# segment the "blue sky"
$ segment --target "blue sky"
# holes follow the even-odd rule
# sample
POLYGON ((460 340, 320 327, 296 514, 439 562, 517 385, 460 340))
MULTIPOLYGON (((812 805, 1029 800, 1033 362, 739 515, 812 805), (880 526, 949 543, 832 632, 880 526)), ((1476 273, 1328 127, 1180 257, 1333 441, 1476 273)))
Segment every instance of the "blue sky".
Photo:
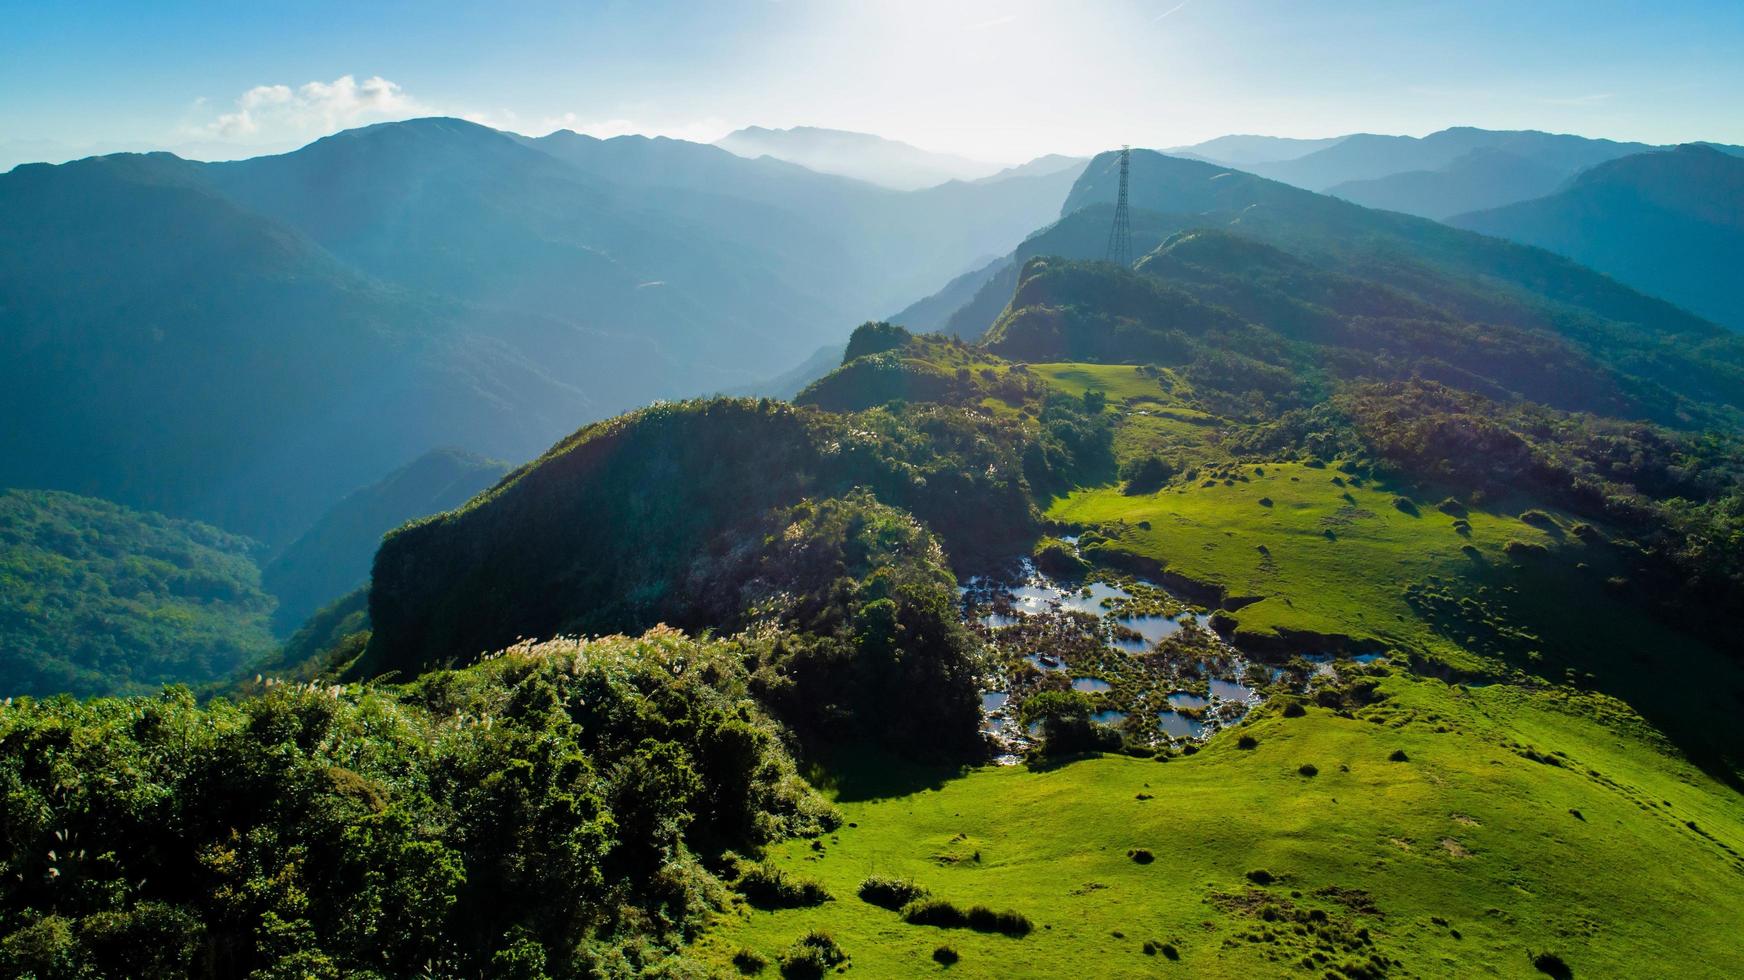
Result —
POLYGON ((1421 134, 1450 125, 1543 129, 1660 143, 1703 139, 1744 144, 1744 0, 1407 2, 1400 0, 750 0, 603 2, 351 3, 30 2, 0 1, 0 165, 117 149, 167 148, 206 159, 285 149, 349 125, 425 114, 453 114, 536 135, 561 126, 606 135, 635 130, 709 140, 741 125, 819 125, 876 132, 936 149, 1010 163, 1046 152, 1086 153, 1118 143, 1169 147, 1235 131, 1311 137, 1361 131, 1421 134))

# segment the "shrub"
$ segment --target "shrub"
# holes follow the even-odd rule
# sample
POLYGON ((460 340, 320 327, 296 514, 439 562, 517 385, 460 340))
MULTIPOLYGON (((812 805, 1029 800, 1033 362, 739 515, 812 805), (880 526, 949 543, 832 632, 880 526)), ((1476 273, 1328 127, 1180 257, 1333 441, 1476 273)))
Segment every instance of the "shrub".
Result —
POLYGON ((742 974, 753 975, 761 972, 767 965, 766 959, 754 951, 747 948, 742 948, 733 955, 732 963, 742 974))
POLYGON ((1524 523, 1543 528, 1550 528, 1556 525, 1550 515, 1541 510, 1532 509, 1526 511, 1519 515, 1519 519, 1524 523))
POLYGON ((1121 477, 1126 480, 1125 493, 1132 495, 1150 493, 1159 489, 1175 475, 1175 469, 1173 465, 1157 456, 1152 455, 1130 462, 1122 468, 1121 477))
POLYGON ((1056 755, 1082 751, 1119 749, 1121 736, 1105 727, 1092 723, 1091 716, 1094 705, 1088 695, 1075 691, 1047 691, 1026 699, 1022 709, 1026 720, 1041 721, 1044 753, 1056 755))
POLYGON ((910 879, 874 875, 865 879, 859 886, 858 895, 865 902, 894 911, 902 909, 910 903, 927 895, 927 889, 910 879))
POLYGON ((1081 577, 1089 570, 1089 566, 1078 555, 1075 550, 1064 542, 1054 538, 1046 538, 1039 542, 1034 555, 1035 564, 1044 573, 1057 579, 1075 579, 1081 577))
POLYGON ((1539 544, 1526 542, 1516 539, 1510 539, 1504 546, 1504 553, 1516 559, 1524 559, 1528 557, 1536 557, 1546 555, 1549 550, 1544 546, 1539 544))
POLYGON ((1284 705, 1282 713, 1283 717, 1288 718, 1294 718, 1306 716, 1306 709, 1304 705, 1297 701, 1291 701, 1284 705))
POLYGON ((955 964, 960 958, 958 953, 950 947, 941 945, 932 952, 932 959, 941 965, 948 966, 955 964))
POLYGON ((1269 508, 1273 506, 1274 504, 1273 500, 1268 497, 1262 497, 1257 501, 1260 506, 1269 508))
POLYGON ((913 337, 904 327, 884 322, 867 322, 855 329, 844 352, 843 363, 847 363, 860 357, 874 355, 905 346, 913 337))
POLYGON ((1034 930, 1032 923, 1024 915, 1009 910, 996 912, 986 906, 975 906, 968 911, 967 918, 969 927, 975 931, 999 933, 1010 936, 1023 936, 1034 930))
POLYGON ((1298 771, 1301 776, 1306 777, 1314 777, 1318 775, 1318 768, 1312 764, 1305 763, 1298 767, 1298 771))
POLYGON ((788 980, 818 980, 848 958, 830 934, 817 930, 813 930, 793 943, 780 959, 782 976, 788 980))
POLYGON ((1437 510, 1450 516, 1463 518, 1469 514, 1467 507, 1452 497, 1447 497, 1437 505, 1437 510))
POLYGON ((1136 863, 1143 865, 1147 865, 1151 863, 1155 860, 1154 855, 1150 850, 1142 848, 1128 850, 1128 856, 1136 863))
POLYGON ((737 890, 753 905, 766 909, 793 908, 814 906, 829 900, 830 896, 821 883, 814 880, 793 877, 770 865, 760 863, 749 866, 742 874, 736 886, 737 890))
POLYGON ((904 921, 916 925, 928 925, 944 928, 961 928, 967 924, 966 915, 951 902, 941 899, 925 898, 911 902, 900 911, 904 921))
POLYGON ((1276 881, 1276 877, 1271 873, 1264 869, 1256 869, 1248 871, 1245 877, 1254 884, 1263 886, 1272 884, 1276 881))
POLYGON ((1408 498, 1403 496, 1395 496, 1392 502, 1394 507, 1398 510, 1411 516, 1419 516, 1420 512, 1415 503, 1408 498))
POLYGON ((1398 762, 1404 762, 1409 761, 1409 757, 1405 751, 1401 749, 1395 749, 1388 757, 1389 761, 1398 762))
POLYGON ((1016 937, 1023 936, 1034 930, 1032 923, 1022 914, 1012 911, 995 911, 985 906, 975 906, 966 911, 943 899, 922 899, 911 903, 902 910, 903 921, 916 925, 928 925, 943 928, 969 928, 980 932, 999 933, 1016 937))
POLYGON ((1257 747, 1257 739, 1250 735, 1242 735, 1238 740, 1236 745, 1237 749, 1246 750, 1250 750, 1257 747))

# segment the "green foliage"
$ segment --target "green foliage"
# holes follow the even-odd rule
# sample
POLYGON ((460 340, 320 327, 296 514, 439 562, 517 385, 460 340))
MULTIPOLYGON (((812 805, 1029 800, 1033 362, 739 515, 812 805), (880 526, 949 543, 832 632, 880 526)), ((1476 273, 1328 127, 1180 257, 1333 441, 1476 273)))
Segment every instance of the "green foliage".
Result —
POLYGON ((845 961, 847 956, 827 932, 813 930, 795 941, 780 958, 781 974, 787 980, 817 980, 845 961))
MULTIPOLYGON (((848 420, 768 402, 716 400, 659 406, 582 430, 458 511, 401 528, 387 537, 377 557, 370 596, 371 641, 357 669, 360 676, 466 660, 525 636, 636 632, 662 622, 690 629, 731 628, 761 596, 759 583, 738 577, 760 553, 780 511, 808 498, 824 499, 867 487, 881 503, 905 509, 942 537, 960 560, 976 554, 1005 554, 1034 527, 1019 464, 1021 439, 1012 425, 933 405, 899 413, 873 411, 848 420)), ((832 572, 790 585, 812 590, 835 580, 832 572)), ((944 568, 942 553, 927 557, 944 568)))
POLYGON ((637 960, 670 945, 695 922, 715 885, 691 854, 725 845, 756 847, 784 834, 825 830, 836 818, 800 780, 767 718, 753 705, 739 647, 658 631, 639 638, 523 644, 466 671, 432 673, 401 690, 280 685, 259 697, 198 707, 184 689, 150 699, 21 701, 0 710, 0 860, 9 871, 0 884, 0 950, 14 969, 46 975, 229 976, 256 973, 590 975, 596 957, 637 960))
POLYGON ((865 902, 894 911, 899 910, 911 903, 928 895, 928 890, 911 879, 879 875, 873 875, 863 880, 858 889, 858 895, 865 902))
POLYGON ((863 323, 851 335, 842 359, 844 365, 861 357, 878 354, 903 347, 911 340, 912 335, 901 326, 881 321, 863 323))
POLYGON ((756 582, 764 594, 748 604, 761 619, 789 627, 762 646, 754 681, 760 695, 801 732, 818 738, 867 737, 917 753, 952 754, 971 751, 978 718, 972 644, 957 615, 954 578, 946 571, 938 544, 910 517, 877 503, 868 493, 857 493, 845 499, 802 504, 776 515, 754 564, 739 571, 722 571, 722 582, 756 582))
POLYGON ((135 693, 176 681, 200 685, 227 674, 272 648, 267 621, 274 604, 261 590, 251 542, 204 524, 135 511, 109 502, 57 492, 12 490, 0 492, 0 691, 7 695, 135 693))
POLYGON ((1121 466, 1120 475, 1126 482, 1125 492, 1132 495, 1152 493, 1159 489, 1175 476, 1175 469, 1173 465, 1153 453, 1140 458, 1128 461, 1121 466))
POLYGON ((1046 753, 1058 755, 1093 750, 1111 750, 1119 747, 1120 739, 1117 734, 1091 721, 1094 705, 1086 693, 1069 691, 1044 691, 1027 698, 1023 704, 1023 715, 1025 722, 1040 722, 1043 749, 1046 753))
POLYGON ((756 863, 744 869, 734 887, 754 906, 768 909, 809 907, 828 901, 831 897, 821 884, 814 880, 794 877, 771 865, 756 863))
POLYGON ((1033 931, 1033 925, 1027 917, 1014 911, 995 911, 985 906, 978 905, 965 910, 943 899, 923 899, 912 901, 901 910, 902 919, 910 924, 949 928, 967 928, 978 932, 998 933, 1014 937, 1024 936, 1033 931))

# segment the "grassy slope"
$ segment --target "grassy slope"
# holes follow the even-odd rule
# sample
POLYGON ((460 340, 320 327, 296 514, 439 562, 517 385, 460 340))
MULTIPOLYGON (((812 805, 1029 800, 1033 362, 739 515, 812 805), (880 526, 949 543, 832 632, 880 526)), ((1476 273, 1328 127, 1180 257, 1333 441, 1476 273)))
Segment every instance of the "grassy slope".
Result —
POLYGON ((1496 501, 1468 513, 1469 537, 1429 499, 1398 509, 1393 489, 1294 462, 1235 465, 1218 441, 1228 422, 1194 408, 1191 389, 1173 372, 1151 377, 1128 365, 1029 364, 1031 374, 1070 395, 1098 389, 1117 413, 1116 450, 1122 461, 1156 451, 1201 470, 1154 494, 1127 496, 1117 487, 1085 488, 1052 502, 1049 517, 1114 532, 1109 547, 1163 563, 1169 571, 1258 600, 1235 611, 1239 631, 1257 639, 1281 631, 1344 635, 1418 653, 1515 682, 1471 688, 1397 674, 1383 682, 1389 699, 1347 718, 1313 707, 1305 718, 1285 719, 1273 708, 1194 755, 1161 762, 1106 756, 1039 771, 1005 767, 919 775, 901 786, 894 767, 861 761, 831 773, 848 826, 815 850, 804 840, 781 845, 771 856, 785 870, 823 880, 836 900, 813 909, 766 912, 736 904, 696 947, 723 970, 741 947, 772 960, 809 927, 830 930, 852 957, 854 975, 895 977, 938 970, 931 951, 946 943, 962 955, 954 975, 1272 975, 1318 951, 1313 941, 1212 897, 1246 893, 1245 872, 1261 867, 1283 877, 1267 891, 1281 902, 1325 910, 1338 937, 1367 926, 1374 949, 1337 949, 1306 976, 1377 951, 1408 976, 1533 975, 1529 952, 1557 951, 1579 976, 1724 974, 1744 969, 1744 956, 1730 939, 1744 905, 1744 798, 1684 759, 1695 729, 1727 725, 1732 689, 1744 692, 1738 667, 1606 596, 1609 548, 1576 538, 1565 514, 1548 526, 1520 520, 1526 502, 1496 501), (915 926, 854 896, 867 874, 910 876, 955 903, 1017 909, 1037 923, 1025 939, 915 926), (1518 631, 1504 642, 1477 642, 1473 622, 1437 617, 1405 597, 1412 584, 1464 599, 1518 631), (1379 915, 1361 914, 1315 892, 1328 886, 1368 892, 1379 915), (1146 939, 1178 947, 1179 964, 1141 951, 1146 939), (1510 540, 1545 547, 1545 556, 1509 556, 1510 540), (1126 856, 1136 846, 1154 851, 1156 863, 1140 866, 1126 856), (1259 738, 1252 752, 1234 747, 1242 733, 1259 738), (1712 679, 1693 691, 1691 673, 1712 679), (1386 761, 1399 748, 1410 762, 1386 761))
POLYGON ((1557 543, 1546 531, 1499 512, 1470 512, 1471 536, 1456 533, 1453 518, 1420 501, 1415 515, 1394 506, 1394 492, 1358 485, 1335 470, 1276 463, 1259 467, 1244 466, 1232 486, 1219 479, 1214 486, 1176 484, 1152 495, 1126 496, 1117 488, 1082 489, 1054 503, 1049 515, 1063 521, 1088 524, 1127 522, 1118 547, 1166 562, 1167 568, 1196 581, 1223 585, 1232 596, 1261 598, 1235 613, 1244 633, 1265 634, 1279 629, 1360 636, 1421 647, 1438 645, 1402 597, 1402 585, 1434 576, 1465 577, 1484 566, 1509 563, 1502 550, 1510 539, 1549 545, 1557 543), (1462 551, 1467 546, 1478 548, 1479 560, 1462 551))
POLYGON ((1281 878, 1266 893, 1329 913, 1334 930, 1368 927, 1377 950, 1415 976, 1532 975, 1527 951, 1558 951, 1580 976, 1719 975, 1744 969, 1734 927, 1744 914, 1744 802, 1644 744, 1571 714, 1584 706, 1506 686, 1471 689, 1395 676, 1383 684, 1391 698, 1348 719, 1313 708, 1305 718, 1265 717, 1239 730, 1258 737, 1256 750, 1237 750, 1234 731, 1222 734, 1198 755, 1162 762, 1115 757, 1079 761, 1044 772, 985 768, 910 794, 857 799, 851 785, 837 795, 848 825, 816 852, 798 840, 773 852, 782 868, 823 881, 836 900, 813 909, 767 912, 735 906, 703 940, 699 951, 722 964, 742 946, 772 957, 809 927, 827 928, 852 956, 854 976, 899 976, 934 971, 930 952, 944 942, 963 955, 951 975, 1273 975, 1315 949, 1287 926, 1270 925, 1276 942, 1247 940, 1269 923, 1209 900, 1214 893, 1243 894, 1249 870, 1266 869, 1281 878), (859 880, 872 873, 911 876, 941 897, 1024 912, 1038 929, 1021 939, 910 925, 854 896, 859 880), (1359 914, 1316 892, 1327 886, 1368 892, 1378 914, 1359 914), (1569 752, 1561 766, 1528 761, 1515 745, 1569 752), (1176 965, 1141 952, 1144 940, 1173 943, 1182 957, 1176 965), (1156 862, 1142 866, 1125 855, 1139 846, 1155 852, 1156 862), (1303 762, 1319 767, 1313 779, 1296 773, 1303 762), (1410 761, 1387 761, 1396 748, 1410 761))

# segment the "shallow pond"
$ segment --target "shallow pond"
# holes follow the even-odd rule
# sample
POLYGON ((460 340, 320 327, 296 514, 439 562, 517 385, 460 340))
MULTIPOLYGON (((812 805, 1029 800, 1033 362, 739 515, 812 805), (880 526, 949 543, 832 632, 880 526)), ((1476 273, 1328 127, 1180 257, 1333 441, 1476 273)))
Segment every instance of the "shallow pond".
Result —
POLYGON ((1002 691, 988 691, 981 694, 981 703, 983 711, 989 712, 1001 709, 1005 706, 1009 698, 1008 692, 1002 691))
MULTIPOLYGON (((1020 584, 1008 588, 984 579, 973 579, 959 588, 959 594, 975 593, 979 596, 1002 593, 1010 600, 1010 612, 988 612, 981 617, 981 622, 990 627, 998 628, 1016 625, 1023 616, 1040 614, 1054 610, 1082 612, 1102 619, 1108 612, 1104 602, 1132 598, 1129 590, 1103 582, 1092 582, 1082 586, 1065 586, 1054 582, 1035 570, 1027 559, 1022 563, 1024 578, 1020 584)), ((1180 630, 1189 619, 1207 628, 1211 617, 1203 614, 1183 613, 1177 618, 1155 615, 1125 617, 1115 620, 1122 626, 1138 634, 1138 638, 1124 637, 1114 641, 1114 645, 1129 652, 1145 652, 1166 637, 1180 630)))
POLYGON ((1177 692, 1167 696, 1167 700, 1171 707, 1177 709, 1185 708, 1192 709, 1204 708, 1209 702, 1206 697, 1184 692, 1177 692))
POLYGON ((1074 677, 1071 682, 1074 690, 1087 693, 1100 693, 1112 690, 1112 685, 1107 682, 1097 678, 1087 677, 1074 677))
POLYGON ((1127 716, 1125 712, 1113 710, 1104 710, 1091 715, 1091 720, 1098 724, 1113 726, 1120 724, 1127 716))
POLYGON ((1241 683, 1231 681, 1214 679, 1209 682, 1210 692, 1213 698, 1247 703, 1255 700, 1255 695, 1252 689, 1241 683))
POLYGON ((1163 711, 1159 713, 1159 726, 1166 734, 1177 737, 1195 739, 1202 737, 1206 728, 1205 723, 1179 714, 1173 711, 1163 711))

